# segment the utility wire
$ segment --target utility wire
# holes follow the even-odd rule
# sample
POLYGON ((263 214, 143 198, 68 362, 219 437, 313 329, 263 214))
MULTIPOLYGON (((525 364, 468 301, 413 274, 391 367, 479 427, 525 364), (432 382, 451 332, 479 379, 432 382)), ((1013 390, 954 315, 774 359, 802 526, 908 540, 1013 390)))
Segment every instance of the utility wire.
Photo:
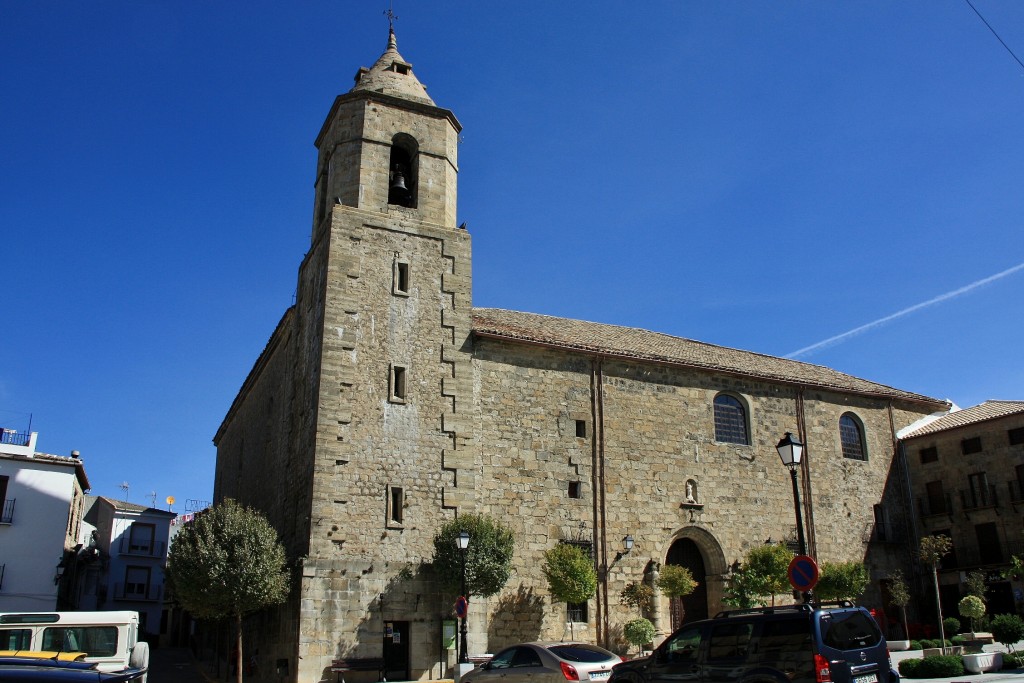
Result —
POLYGON ((1003 40, 989 23, 982 15, 972 3, 971 0, 965 0, 965 1, 991 32, 1009 53, 1018 64, 1024 69, 1024 63, 1003 40))

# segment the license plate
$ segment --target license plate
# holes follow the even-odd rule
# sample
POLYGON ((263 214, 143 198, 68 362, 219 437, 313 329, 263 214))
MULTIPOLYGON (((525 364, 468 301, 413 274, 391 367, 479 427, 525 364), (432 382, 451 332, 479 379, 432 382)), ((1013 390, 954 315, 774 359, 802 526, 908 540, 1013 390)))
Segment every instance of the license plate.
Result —
POLYGON ((611 672, 609 671, 595 671, 591 672, 589 676, 590 680, 600 680, 609 679, 611 672))
POLYGON ((876 674, 869 674, 871 675, 859 676, 854 678, 852 683, 877 683, 878 679, 876 674))

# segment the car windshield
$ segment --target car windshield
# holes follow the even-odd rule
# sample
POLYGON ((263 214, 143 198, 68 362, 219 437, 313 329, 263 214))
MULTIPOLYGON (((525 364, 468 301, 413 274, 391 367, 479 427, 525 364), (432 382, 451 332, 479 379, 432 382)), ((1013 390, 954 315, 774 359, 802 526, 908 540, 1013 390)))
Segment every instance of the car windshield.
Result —
POLYGON ((821 615, 820 622, 822 642, 825 646, 840 650, 860 649, 877 645, 881 639, 881 633, 876 623, 870 616, 859 610, 825 613, 821 615))
POLYGON ((585 644, 559 644, 546 648, 551 652, 561 659, 573 662, 590 663, 606 661, 613 658, 606 652, 585 644))

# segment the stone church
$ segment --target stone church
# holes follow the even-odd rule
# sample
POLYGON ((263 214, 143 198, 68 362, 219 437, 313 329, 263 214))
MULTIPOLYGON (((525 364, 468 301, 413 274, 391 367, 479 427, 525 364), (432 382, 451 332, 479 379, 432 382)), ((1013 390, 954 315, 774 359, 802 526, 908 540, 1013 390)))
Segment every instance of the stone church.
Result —
POLYGON ((786 431, 807 444, 799 479, 809 552, 821 561, 865 560, 873 574, 868 600, 881 600, 879 580, 909 557, 907 547, 875 529, 908 528, 909 495, 895 432, 950 406, 944 401, 892 388, 823 367, 636 329, 472 305, 472 237, 456 217, 459 123, 454 113, 435 103, 400 52, 392 30, 386 50, 371 68, 359 68, 352 89, 336 98, 317 137, 317 173, 310 248, 299 269, 297 295, 248 375, 214 439, 217 449, 215 500, 230 497, 262 511, 277 528, 296 579, 287 604, 251 620, 249 642, 261 661, 257 680, 332 681, 331 661, 341 657, 385 658, 388 680, 424 680, 450 676, 455 659, 450 630, 455 596, 441 591, 428 568, 438 525, 465 512, 490 514, 512 528, 516 540, 513 575, 501 594, 469 602, 469 653, 486 653, 526 640, 576 638, 622 650, 621 625, 639 615, 618 600, 628 583, 646 581, 665 563, 689 566, 700 584, 682 603, 659 596, 650 617, 663 634, 682 618, 699 618, 723 609, 723 581, 751 547, 770 541, 795 541, 796 525, 790 476, 774 447, 786 431), (583 605, 553 602, 540 569, 543 551, 564 541, 588 548, 599 576, 597 595, 583 605))

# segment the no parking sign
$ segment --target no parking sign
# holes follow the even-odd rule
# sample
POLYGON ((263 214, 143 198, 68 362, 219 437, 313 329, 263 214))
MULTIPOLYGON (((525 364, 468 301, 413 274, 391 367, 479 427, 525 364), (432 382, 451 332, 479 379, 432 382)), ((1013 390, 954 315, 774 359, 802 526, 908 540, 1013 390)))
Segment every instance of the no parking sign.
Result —
POLYGON ((819 569, 813 558, 805 555, 798 555, 793 558, 789 565, 788 572, 788 577, 791 584, 795 589, 804 592, 809 591, 814 588, 819 578, 819 569))

